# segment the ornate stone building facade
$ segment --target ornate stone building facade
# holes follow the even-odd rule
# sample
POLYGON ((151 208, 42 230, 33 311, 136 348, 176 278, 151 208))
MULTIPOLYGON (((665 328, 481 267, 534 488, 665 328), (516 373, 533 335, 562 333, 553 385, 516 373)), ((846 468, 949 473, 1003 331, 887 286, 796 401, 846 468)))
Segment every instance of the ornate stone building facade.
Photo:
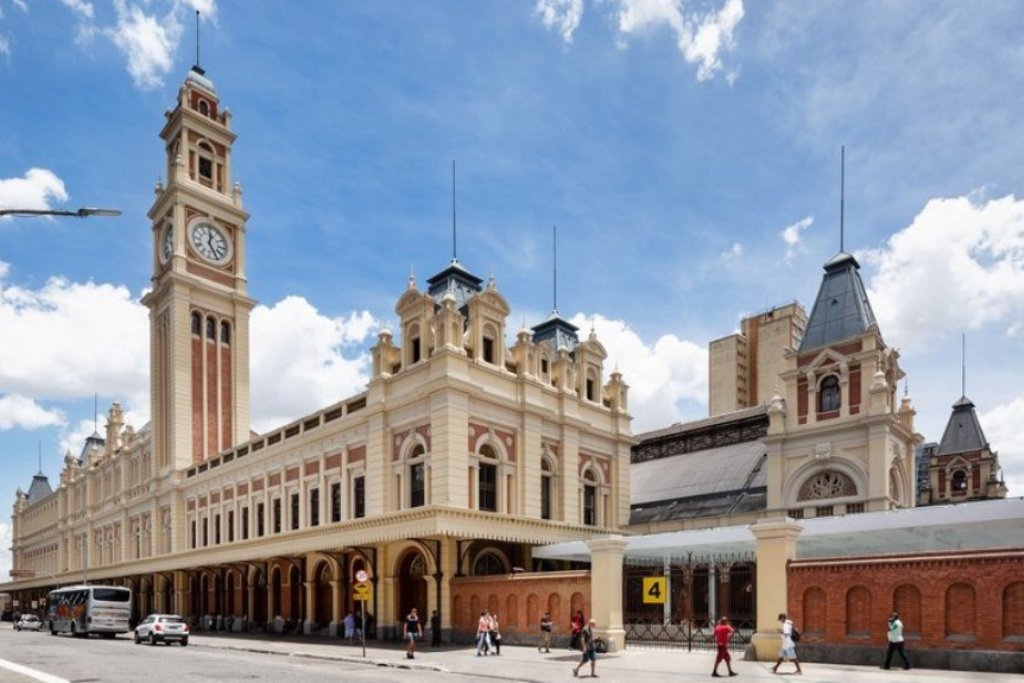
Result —
POLYGON ((19 493, 14 505, 13 582, 3 587, 22 599, 42 596, 55 580, 127 584, 137 591, 135 614, 170 610, 194 617, 219 615, 236 630, 248 627, 334 631, 352 603, 354 573, 365 569, 375 590, 368 607, 379 635, 389 635, 409 607, 439 611, 446 629, 451 623, 451 580, 458 576, 511 573, 515 567, 533 568, 530 546, 561 540, 598 537, 628 522, 630 425, 627 384, 616 370, 604 381, 605 351, 593 332, 581 339, 576 328, 556 315, 506 342, 509 306, 493 278, 486 284, 454 260, 420 289, 412 277, 397 302, 399 337, 382 330, 372 352, 372 377, 365 391, 258 436, 249 431, 249 314, 255 302, 246 295, 246 219, 240 186, 231 182, 232 121, 209 78, 194 67, 181 87, 161 133, 167 153, 167 186, 158 186, 151 210, 153 289, 144 299, 151 318, 151 422, 135 433, 115 403, 107 414, 106 435, 90 437, 80 459, 68 453, 57 490, 33 496, 19 493))

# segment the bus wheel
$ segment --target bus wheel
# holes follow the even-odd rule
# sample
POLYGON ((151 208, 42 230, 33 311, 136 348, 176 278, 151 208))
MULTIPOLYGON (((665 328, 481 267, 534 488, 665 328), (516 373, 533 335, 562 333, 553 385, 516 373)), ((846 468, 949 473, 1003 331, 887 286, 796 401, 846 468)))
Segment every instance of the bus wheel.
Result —
POLYGON ((51 636, 56 636, 57 632, 52 621, 49 624, 49 631, 51 636))

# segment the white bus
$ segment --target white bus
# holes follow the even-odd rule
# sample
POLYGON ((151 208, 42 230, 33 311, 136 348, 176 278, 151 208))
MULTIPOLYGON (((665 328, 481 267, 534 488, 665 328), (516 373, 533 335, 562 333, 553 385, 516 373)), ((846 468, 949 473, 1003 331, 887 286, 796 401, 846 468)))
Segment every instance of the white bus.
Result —
POLYGON ((48 594, 46 615, 44 619, 44 625, 52 635, 62 632, 70 632, 72 636, 85 637, 93 632, 112 639, 116 634, 129 632, 132 594, 129 588, 124 587, 93 585, 78 585, 57 589, 48 594))

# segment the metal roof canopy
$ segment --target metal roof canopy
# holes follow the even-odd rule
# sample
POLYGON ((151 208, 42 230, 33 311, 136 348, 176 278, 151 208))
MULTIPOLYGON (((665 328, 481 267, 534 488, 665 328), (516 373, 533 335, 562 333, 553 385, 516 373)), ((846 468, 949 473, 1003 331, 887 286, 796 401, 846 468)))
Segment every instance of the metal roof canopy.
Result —
MULTIPOLYGON (((1024 547, 1024 497, 998 500, 978 501, 942 506, 932 506, 801 520, 794 520, 804 528, 797 540, 796 554, 798 559, 962 550, 979 550, 1006 547, 1024 547)), ((749 554, 755 550, 755 540, 749 525, 657 533, 624 537, 627 543, 624 557, 638 559, 666 559, 714 557, 730 554, 749 554)), ((533 548, 533 558, 590 562, 590 551, 585 542, 580 540, 533 548)))

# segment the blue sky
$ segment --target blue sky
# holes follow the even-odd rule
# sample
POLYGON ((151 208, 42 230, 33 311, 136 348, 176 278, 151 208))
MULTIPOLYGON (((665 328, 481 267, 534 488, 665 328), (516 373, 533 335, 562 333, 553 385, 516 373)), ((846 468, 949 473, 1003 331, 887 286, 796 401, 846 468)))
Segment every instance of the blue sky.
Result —
MULTIPOLYGON (((796 298, 810 307, 826 260, 838 250, 840 144, 846 144, 846 245, 857 254, 886 341, 900 348, 923 435, 938 440, 960 388, 960 333, 968 334, 968 388, 989 439, 999 452, 1013 495, 1024 490, 1024 199, 1023 176, 1024 13, 1017 2, 755 2, 736 0, 558 0, 490 2, 349 2, 0 0, 0 208, 116 206, 124 215, 115 219, 0 219, 0 505, 5 511, 36 471, 40 442, 43 470, 55 483, 65 451, 92 431, 93 393, 100 395, 101 412, 118 399, 138 429, 148 418, 148 320, 138 300, 148 285, 151 235, 145 214, 165 163, 158 131, 195 54, 193 5, 203 9, 201 62, 235 119, 234 174, 245 190, 250 294, 262 303, 253 316, 253 427, 263 430, 360 390, 367 375, 367 348, 382 325, 394 324, 393 308, 412 268, 421 284, 450 258, 451 159, 458 160, 459 261, 483 277, 493 274, 513 308, 511 328, 539 323, 551 309, 550 226, 559 228, 559 310, 585 328, 593 325, 629 382, 637 432, 707 414, 707 342, 734 331, 741 316, 796 298)), ((0 577, 7 577, 10 517, 0 515, 0 577)))

